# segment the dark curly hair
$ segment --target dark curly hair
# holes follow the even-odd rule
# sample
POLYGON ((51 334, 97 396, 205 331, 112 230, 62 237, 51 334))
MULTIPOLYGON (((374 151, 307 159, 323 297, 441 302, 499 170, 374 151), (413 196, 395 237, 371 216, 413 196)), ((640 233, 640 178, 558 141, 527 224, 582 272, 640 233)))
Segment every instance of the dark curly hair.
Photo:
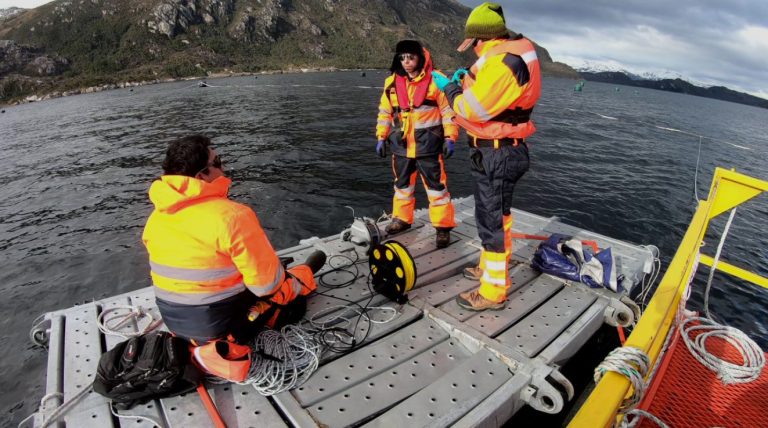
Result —
POLYGON ((203 135, 190 135, 175 140, 169 144, 162 166, 164 171, 164 175, 180 175, 193 177, 208 166, 209 152, 209 148, 211 145, 211 140, 203 135))

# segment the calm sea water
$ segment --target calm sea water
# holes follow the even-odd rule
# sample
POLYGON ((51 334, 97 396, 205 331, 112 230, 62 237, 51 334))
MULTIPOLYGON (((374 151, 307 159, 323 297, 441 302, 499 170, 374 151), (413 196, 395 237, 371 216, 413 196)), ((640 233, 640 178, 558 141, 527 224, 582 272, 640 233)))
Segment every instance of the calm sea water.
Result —
MULTIPOLYGON (((2 394, 2 425, 14 424, 35 410, 44 392, 46 353, 32 346, 26 335, 36 315, 149 285, 148 265, 139 237, 151 207, 145 192, 158 175, 165 146, 173 137, 200 132, 213 138, 233 180, 232 197, 255 208, 276 249, 292 246, 304 237, 336 234, 351 221, 350 206, 360 215, 376 216, 390 207, 392 190, 389 163, 375 156, 373 131, 383 73, 368 72, 366 77, 353 73, 260 76, 210 80, 215 87, 199 88, 187 81, 79 96, 8 108, 0 117, 0 248, 2 252, 0 316, 0 388, 2 394)), ((545 78, 544 93, 534 116, 539 130, 531 141, 532 167, 517 189, 515 207, 638 244, 653 244, 659 247, 666 268, 693 213, 699 134, 703 137, 697 187, 699 196, 705 198, 715 165, 730 168, 766 179, 768 175, 768 142, 764 131, 768 110, 684 95, 588 82, 581 93, 573 92, 574 81, 545 78)), ((712 312, 728 323, 747 332, 768 349, 768 291, 717 275, 712 295, 712 312)), ((739 210, 722 258, 768 277, 768 203, 764 197, 739 210)), ((447 164, 450 192, 457 197, 473 193, 466 146, 462 143, 447 164)), ((719 219, 705 245, 712 255, 725 219, 719 219)), ((701 285, 708 271, 704 267, 696 282, 701 285)), ((695 303, 702 300, 699 286, 692 298, 695 303)), ((420 189, 419 206, 426 206, 426 197, 420 189)))

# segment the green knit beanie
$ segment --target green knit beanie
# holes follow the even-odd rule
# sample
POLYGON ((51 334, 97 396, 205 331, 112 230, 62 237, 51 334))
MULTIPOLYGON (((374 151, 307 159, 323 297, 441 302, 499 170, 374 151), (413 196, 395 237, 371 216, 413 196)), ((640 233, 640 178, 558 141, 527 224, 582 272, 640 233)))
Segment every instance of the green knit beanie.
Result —
POLYGON ((469 39, 473 38, 487 40, 505 36, 509 34, 507 30, 502 8, 499 4, 489 2, 485 2, 472 10, 466 22, 465 31, 465 38, 469 39))

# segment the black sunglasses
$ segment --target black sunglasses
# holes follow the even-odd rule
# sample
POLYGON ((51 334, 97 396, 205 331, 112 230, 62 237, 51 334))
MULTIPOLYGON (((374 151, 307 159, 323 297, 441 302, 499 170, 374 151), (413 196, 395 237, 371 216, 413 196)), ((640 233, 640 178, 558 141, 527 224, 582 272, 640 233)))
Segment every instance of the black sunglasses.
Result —
POLYGON ((222 167, 222 161, 220 155, 217 154, 212 161, 212 162, 210 165, 210 166, 221 169, 220 168, 222 167))
POLYGON ((204 168, 199 171, 196 175, 201 173, 206 174, 210 173, 209 172, 209 168, 213 167, 215 168, 222 169, 222 161, 220 155, 217 154, 211 162, 211 163, 204 168))

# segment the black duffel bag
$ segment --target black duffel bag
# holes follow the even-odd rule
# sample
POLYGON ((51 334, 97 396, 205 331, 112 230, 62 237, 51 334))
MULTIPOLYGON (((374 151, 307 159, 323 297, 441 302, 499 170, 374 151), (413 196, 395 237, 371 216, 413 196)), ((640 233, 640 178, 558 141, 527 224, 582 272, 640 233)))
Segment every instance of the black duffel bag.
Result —
POLYGON ((188 341, 172 336, 169 332, 158 331, 142 335, 120 343, 101 356, 93 389, 100 394, 112 400, 116 408, 123 410, 148 401, 177 395, 194 390, 201 381, 201 372, 191 362, 188 341))

